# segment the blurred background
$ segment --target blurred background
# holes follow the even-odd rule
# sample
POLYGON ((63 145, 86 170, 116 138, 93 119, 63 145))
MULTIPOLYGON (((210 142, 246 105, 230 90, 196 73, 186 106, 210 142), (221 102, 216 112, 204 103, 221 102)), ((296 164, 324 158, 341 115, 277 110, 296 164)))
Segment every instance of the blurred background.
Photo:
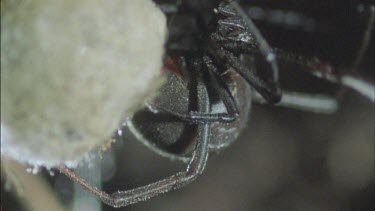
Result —
MULTIPOLYGON (((315 78, 303 72, 303 68, 280 60, 281 84, 284 89, 316 93, 323 93, 338 96, 340 109, 334 114, 318 114, 266 105, 253 104, 248 125, 236 142, 225 150, 217 154, 211 154, 204 174, 196 181, 186 187, 125 208, 115 209, 99 203, 93 197, 86 198, 84 191, 72 183, 69 179, 55 171, 55 176, 51 177, 47 169, 37 176, 46 180, 52 188, 52 192, 68 210, 213 210, 221 211, 240 210, 375 210, 375 142, 374 138, 375 118, 374 105, 357 93, 315 78), (88 201, 82 204, 76 203, 78 195, 88 201)), ((362 41, 370 15, 370 1, 338 0, 287 0, 283 1, 269 0, 241 1, 241 6, 246 9, 271 45, 303 55, 317 56, 323 60, 331 63, 341 72, 350 71, 362 41), (288 17, 298 17, 299 23, 281 21, 288 17)), ((85 178, 110 193, 119 190, 127 190, 159 180, 185 168, 185 163, 172 162, 153 153, 136 140, 130 133, 125 130, 109 150, 105 151, 90 167, 84 166, 76 171, 85 178)), ((374 37, 373 35, 364 57, 357 69, 358 74, 368 81, 374 83, 375 71, 375 54, 374 37)), ((7 184, 2 178, 1 201, 2 210, 25 210, 29 209, 13 191, 5 191, 7 184)), ((190 1, 188 5, 204 10, 218 3, 214 1, 190 1)), ((158 3, 166 3, 169 1, 158 1, 158 3)))

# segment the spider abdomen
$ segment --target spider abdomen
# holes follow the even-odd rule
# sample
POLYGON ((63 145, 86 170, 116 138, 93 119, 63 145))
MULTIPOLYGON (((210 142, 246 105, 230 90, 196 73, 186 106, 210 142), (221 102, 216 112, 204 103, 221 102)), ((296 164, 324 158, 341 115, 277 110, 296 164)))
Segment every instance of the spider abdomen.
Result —
MULTIPOLYGON (((149 106, 135 113, 132 119, 129 119, 127 123, 130 130, 140 142, 144 144, 153 151, 163 156, 173 159, 188 161, 196 143, 197 139, 197 124, 193 124, 166 113, 155 113, 152 107, 162 107, 174 112, 187 113, 197 108, 197 101, 193 98, 204 98, 212 103, 211 108, 211 113, 216 113, 225 112, 225 107, 222 102, 213 98, 215 95, 208 86, 207 90, 210 100, 205 97, 203 88, 198 85, 196 89, 192 88, 191 84, 194 78, 187 80, 188 77, 179 75, 173 72, 167 72, 167 83, 159 89, 159 93, 152 101, 149 106)), ((229 80, 229 88, 236 102, 240 114, 233 123, 225 123, 215 122, 210 124, 211 132, 209 145, 210 151, 218 151, 228 146, 235 141, 242 130, 246 126, 251 106, 251 88, 239 75, 233 72, 229 72, 226 79, 229 80)))

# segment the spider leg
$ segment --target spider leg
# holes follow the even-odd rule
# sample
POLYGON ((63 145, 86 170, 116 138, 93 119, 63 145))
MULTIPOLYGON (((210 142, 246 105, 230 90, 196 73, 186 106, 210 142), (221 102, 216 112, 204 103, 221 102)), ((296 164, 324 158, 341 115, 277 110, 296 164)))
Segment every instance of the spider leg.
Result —
POLYGON ((212 79, 213 85, 215 90, 218 94, 219 98, 223 101, 223 103, 225 106, 229 115, 235 118, 239 116, 239 112, 234 98, 231 92, 228 87, 228 85, 226 81, 224 81, 212 59, 208 56, 204 56, 203 59, 209 73, 212 79))
MULTIPOLYGON (((367 9, 369 14, 367 15, 369 16, 367 22, 364 32, 362 36, 362 41, 359 46, 357 53, 352 65, 351 71, 355 71, 358 67, 369 45, 369 44, 374 26, 375 20, 375 5, 372 5, 365 9, 367 9)), ((279 49, 274 49, 277 57, 282 59, 291 61, 299 64, 308 66, 312 69, 316 69, 320 66, 329 66, 320 62, 317 58, 313 58, 301 57, 300 55, 294 54, 290 52, 283 51, 279 49)), ((227 47, 231 48, 235 47, 229 46, 227 47)), ((324 69, 320 71, 324 73, 324 69)))
MULTIPOLYGON (((174 116, 180 119, 187 121, 191 123, 210 123, 214 122, 229 123, 235 121, 239 114, 237 106, 233 97, 225 81, 222 80, 217 68, 213 63, 209 56, 204 56, 204 62, 207 68, 213 87, 214 90, 222 101, 227 111, 226 113, 206 113, 194 111, 190 111, 189 114, 172 111, 165 108, 158 108, 152 105, 148 105, 152 111, 157 112, 163 112, 174 116)), ((200 80, 204 80, 201 77, 200 80)), ((200 82, 204 83, 203 81, 200 82)))
POLYGON ((252 21, 243 10, 236 1, 232 0, 226 0, 233 8, 236 12, 243 20, 247 29, 254 37, 259 46, 260 53, 266 58, 266 60, 270 65, 272 70, 271 93, 267 94, 262 94, 265 90, 261 92, 262 96, 268 101, 272 104, 279 102, 281 99, 281 91, 279 85, 279 74, 278 65, 276 60, 276 56, 272 49, 267 42, 258 29, 252 21))
POLYGON ((241 77, 245 79, 250 85, 266 99, 269 103, 274 104, 280 101, 281 99, 281 91, 278 85, 274 83, 269 84, 256 75, 256 73, 248 68, 246 68, 238 58, 231 52, 221 48, 216 48, 211 51, 211 53, 215 55, 221 59, 228 62, 229 66, 233 68, 237 73, 241 75, 241 77))
POLYGON ((375 5, 372 5, 368 8, 367 8, 369 11, 369 16, 365 30, 363 34, 362 41, 359 48, 358 49, 357 55, 352 65, 352 71, 355 71, 358 67, 368 47, 372 32, 374 27, 375 17, 375 5))
MULTIPOLYGON (((196 146, 191 159, 185 171, 177 173, 171 176, 157 182, 127 191, 120 191, 110 194, 108 194, 92 186, 63 165, 58 166, 59 170, 68 177, 79 184, 98 197, 105 203, 116 208, 125 206, 139 202, 169 191, 178 189, 192 182, 204 171, 208 157, 208 147, 210 131, 210 125, 206 123, 198 125, 198 133, 196 146)), ((210 108, 210 101, 202 102, 204 108, 200 108, 201 112, 209 112, 210 108)))
POLYGON ((307 68, 304 68, 307 72, 320 79, 326 80, 332 83, 340 84, 353 90, 361 94, 368 99, 374 103, 375 103, 375 85, 371 83, 366 81, 355 75, 355 71, 356 71, 361 60, 366 50, 373 30, 375 19, 375 6, 372 4, 369 8, 369 17, 362 41, 356 57, 353 63, 349 73, 343 74, 339 74, 337 70, 329 64, 322 62, 318 58, 314 57, 306 57, 290 52, 284 51, 279 49, 275 49, 276 55, 279 58, 296 64, 307 68))
POLYGON ((340 74, 336 73, 335 68, 328 64, 320 61, 318 58, 312 57, 304 57, 293 53, 280 50, 276 50, 277 57, 282 59, 296 64, 307 68, 303 68, 309 73, 318 78, 328 81, 332 83, 340 84, 345 86, 356 91, 374 103, 375 101, 375 86, 371 83, 364 80, 352 74, 354 73, 340 74))
MULTIPOLYGON (((336 98, 324 95, 316 94, 312 94, 296 92, 284 91, 283 89, 283 97, 281 101, 276 105, 278 106, 290 108, 299 110, 312 112, 317 113, 323 113, 328 114, 335 113, 338 107, 338 103, 336 98)), ((254 94, 252 99, 257 103, 263 104, 266 103, 262 97, 258 93, 254 93, 254 94)))

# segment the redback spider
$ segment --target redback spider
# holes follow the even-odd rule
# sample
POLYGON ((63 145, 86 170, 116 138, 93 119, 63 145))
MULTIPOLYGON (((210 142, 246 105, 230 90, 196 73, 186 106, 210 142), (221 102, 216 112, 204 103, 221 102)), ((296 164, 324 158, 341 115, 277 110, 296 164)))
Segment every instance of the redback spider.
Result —
POLYGON ((186 43, 195 42, 192 46, 174 45, 171 41, 167 46, 167 56, 164 67, 170 70, 165 73, 168 79, 155 98, 126 122, 131 132, 145 145, 159 154, 170 158, 188 162, 186 170, 151 184, 130 190, 108 194, 90 185, 63 166, 59 167, 60 171, 78 183, 98 197, 105 203, 114 207, 122 207, 142 201, 166 192, 180 188, 192 182, 204 171, 210 151, 217 151, 226 147, 236 140, 239 134, 246 124, 251 106, 252 98, 260 101, 264 100, 271 104, 283 105, 318 112, 333 112, 336 108, 336 100, 327 96, 316 96, 281 91, 278 79, 279 70, 276 58, 288 60, 306 66, 308 72, 332 82, 341 83, 359 91, 373 100, 372 93, 367 91, 372 86, 352 76, 336 74, 330 70, 331 67, 313 58, 303 57, 272 48, 262 36, 252 21, 235 1, 222 1, 213 11, 213 18, 208 20, 202 14, 184 7, 182 13, 193 13, 197 20, 197 27, 204 33, 189 39, 186 43), (268 68, 259 73, 253 64, 245 65, 243 61, 244 55, 261 56, 267 64, 268 68))

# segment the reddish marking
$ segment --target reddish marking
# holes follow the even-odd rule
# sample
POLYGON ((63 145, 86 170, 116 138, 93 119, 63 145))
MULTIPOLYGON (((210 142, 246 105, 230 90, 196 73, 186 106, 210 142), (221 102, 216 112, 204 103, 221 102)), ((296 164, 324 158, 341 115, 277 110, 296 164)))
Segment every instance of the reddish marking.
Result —
POLYGON ((339 75, 335 70, 330 64, 324 63, 318 60, 314 62, 316 63, 312 65, 312 70, 318 71, 322 74, 322 78, 324 78, 326 79, 330 77, 339 77, 339 75))
POLYGON ((337 71, 335 71, 334 67, 330 66, 332 65, 326 64, 321 64, 319 68, 321 71, 324 77, 324 78, 333 77, 337 78, 340 77, 341 73, 340 75, 337 71))
POLYGON ((331 67, 328 65, 324 64, 320 64, 318 67, 318 68, 322 74, 324 78, 327 78, 327 76, 331 75, 332 71, 331 72, 331 67))
POLYGON ((168 71, 171 72, 172 72, 178 75, 178 76, 182 76, 182 72, 181 68, 178 64, 176 60, 177 59, 171 59, 173 58, 169 57, 165 59, 164 60, 164 64, 161 71, 163 72, 163 73, 168 71))

